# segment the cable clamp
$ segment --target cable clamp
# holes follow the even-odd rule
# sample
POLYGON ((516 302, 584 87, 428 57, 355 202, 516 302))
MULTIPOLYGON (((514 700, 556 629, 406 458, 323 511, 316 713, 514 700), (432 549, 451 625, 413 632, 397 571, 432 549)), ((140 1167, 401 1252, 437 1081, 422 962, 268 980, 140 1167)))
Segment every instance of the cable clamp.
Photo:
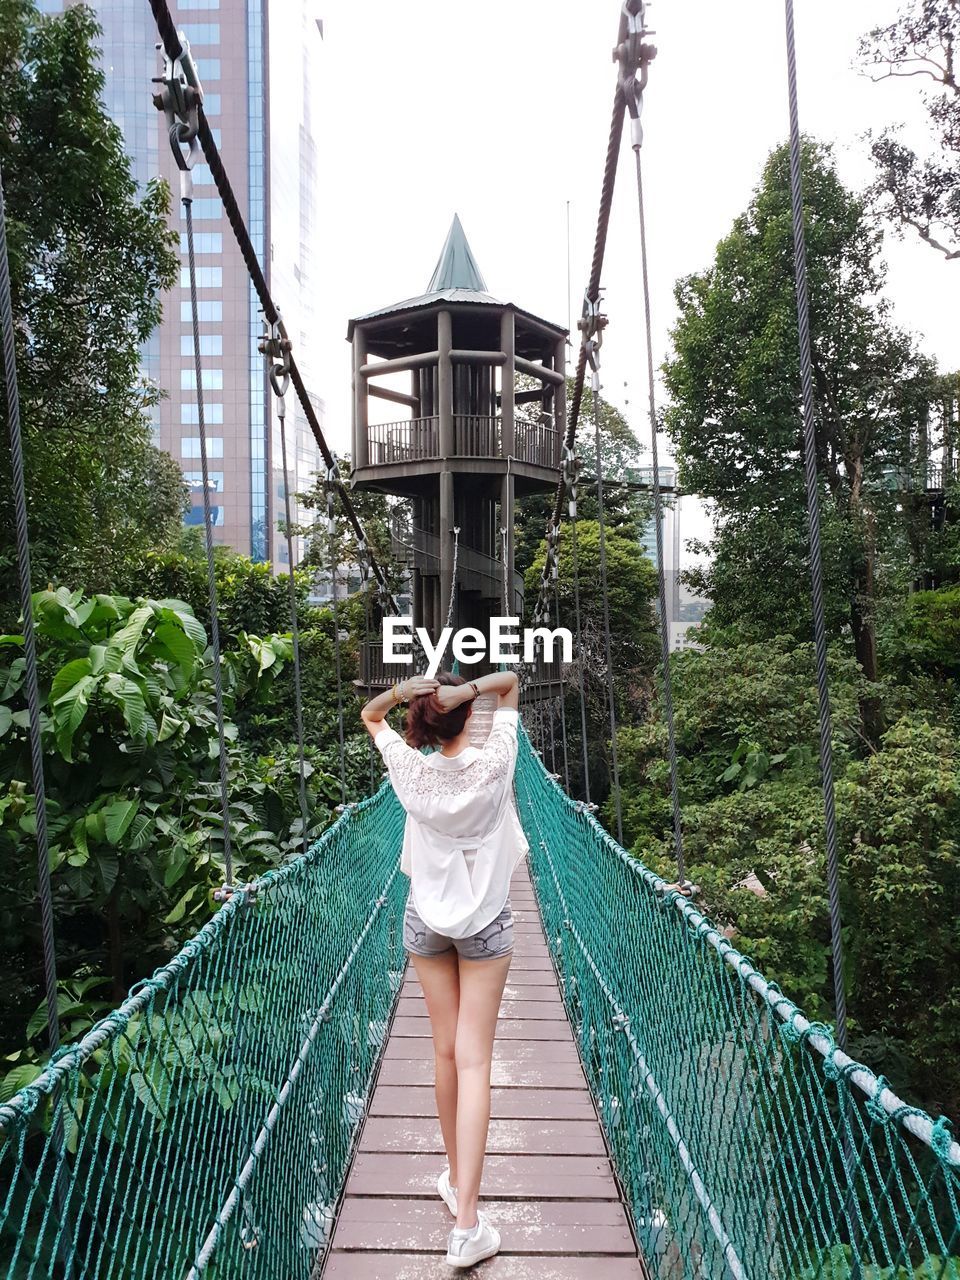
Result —
POLYGON ((251 881, 242 885, 224 884, 213 892, 213 901, 225 904, 231 900, 235 894, 239 894, 245 905, 253 905, 257 900, 259 893, 259 888, 256 881, 251 881))
POLYGON ((268 370, 271 386, 278 400, 278 414, 284 417, 285 405, 284 398, 289 387, 292 362, 292 344, 286 334, 279 312, 276 321, 270 323, 264 315, 263 320, 264 330, 257 347, 268 363, 268 370))
MULTIPOLYGON (((182 47, 180 55, 174 60, 164 53, 164 70, 162 75, 152 79, 152 83, 163 86, 153 97, 155 107, 164 112, 167 121, 169 142, 178 167, 182 174, 188 174, 202 154, 198 136, 199 126, 199 112, 204 96, 196 65, 191 53, 189 42, 182 31, 177 32, 182 47)), ((192 183, 187 180, 181 183, 184 199, 192 199, 192 183)))
POLYGON ((655 46, 644 42, 644 38, 656 33, 646 27, 645 17, 646 5, 645 0, 624 0, 621 14, 620 39, 613 52, 613 60, 619 64, 618 85, 631 121, 631 144, 635 150, 639 150, 643 141, 641 118, 643 103, 643 94, 647 84, 649 64, 656 56, 657 50, 655 46))
POLYGON ((693 898, 701 892, 701 887, 697 885, 688 879, 672 883, 662 883, 655 886, 656 891, 663 894, 666 901, 666 894, 674 893, 681 897, 688 899, 693 898))
POLYGON ((600 368, 600 353, 603 331, 608 322, 608 317, 601 311, 602 299, 599 292, 595 299, 585 293, 581 317, 577 324, 583 336, 583 344, 587 362, 591 370, 593 391, 598 393, 600 388, 599 372, 600 368))

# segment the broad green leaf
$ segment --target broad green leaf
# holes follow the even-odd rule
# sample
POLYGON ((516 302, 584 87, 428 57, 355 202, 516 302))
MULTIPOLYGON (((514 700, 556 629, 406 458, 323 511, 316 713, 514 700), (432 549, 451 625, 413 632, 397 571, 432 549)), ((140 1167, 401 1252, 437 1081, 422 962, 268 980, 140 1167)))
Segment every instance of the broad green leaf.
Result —
POLYGON ((55 675, 52 682, 50 692, 50 700, 54 704, 83 678, 91 673, 92 669, 91 659, 87 658, 79 658, 65 664, 55 675))
POLYGON ((25 1063, 14 1068, 5 1074, 0 1081, 0 1103, 6 1104, 21 1090, 31 1084, 38 1078, 42 1071, 42 1067, 36 1063, 25 1063))
POLYGON ((135 683, 119 674, 108 676, 103 686, 104 692, 108 694, 119 704, 125 722, 132 737, 137 738, 143 736, 146 707, 142 692, 135 683))
POLYGON ((106 839, 105 822, 101 812, 94 812, 86 814, 85 823, 88 837, 101 844, 106 839))
POLYGON ((189 849, 173 855, 164 875, 164 885, 169 888, 177 883, 192 864, 193 856, 189 849))
POLYGON ((153 616, 153 609, 148 605, 141 605, 135 609, 123 626, 110 637, 110 648, 122 650, 129 653, 135 650, 141 639, 144 628, 153 616))
POLYGON ((13 714, 8 706, 0 704, 0 737, 4 736, 13 725, 13 714))
POLYGON ((169 655, 173 662, 185 670, 189 670, 197 661, 197 648, 190 636, 186 634, 184 630, 172 623, 166 622, 158 626, 155 632, 155 640, 162 649, 169 655))
POLYGON ((165 923, 176 923, 183 919, 189 906, 197 900, 199 894, 206 893, 202 886, 194 885, 183 895, 165 918, 165 923))
POLYGON ((115 885, 119 871, 119 859, 113 854, 101 849, 97 856, 96 863, 96 869, 99 873, 105 892, 109 894, 115 885))
POLYGON ((101 812, 105 822, 106 838, 110 844, 117 846, 132 822, 139 809, 139 801, 134 798, 123 798, 104 807, 101 812))
POLYGON ((158 743, 166 741, 172 737, 183 727, 184 721, 164 711, 162 716, 157 739, 158 743))
POLYGON ((72 761, 72 744, 75 733, 83 721, 88 705, 88 693, 97 683, 96 678, 88 675, 82 677, 54 703, 54 721, 58 747, 66 760, 72 761))

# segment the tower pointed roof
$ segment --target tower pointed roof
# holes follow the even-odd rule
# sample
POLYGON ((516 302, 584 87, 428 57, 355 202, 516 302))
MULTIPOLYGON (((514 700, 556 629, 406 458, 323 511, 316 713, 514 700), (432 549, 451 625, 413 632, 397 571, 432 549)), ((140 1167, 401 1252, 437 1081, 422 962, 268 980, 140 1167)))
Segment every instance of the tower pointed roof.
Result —
POLYGON ((352 337, 354 324, 398 312, 410 310, 442 302, 472 303, 502 306, 506 304, 487 293, 487 287, 468 243, 459 217, 455 214, 426 292, 422 295, 399 302, 351 320, 348 330, 348 340, 352 337))
POLYGON ((427 295, 454 288, 486 293, 487 287, 465 235, 459 216, 455 213, 437 264, 426 290, 427 295))

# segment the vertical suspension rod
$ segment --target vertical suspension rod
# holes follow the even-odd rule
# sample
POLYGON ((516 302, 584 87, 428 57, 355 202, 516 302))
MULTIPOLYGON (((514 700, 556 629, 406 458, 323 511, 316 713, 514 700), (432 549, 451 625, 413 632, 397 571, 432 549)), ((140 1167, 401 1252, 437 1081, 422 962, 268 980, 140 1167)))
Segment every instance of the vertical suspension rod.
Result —
POLYGON ((810 540, 810 570, 819 714, 821 781, 824 809, 828 893, 830 917, 837 1045, 847 1052, 847 1021, 839 881, 839 863, 832 755, 832 716, 827 673, 827 649, 819 508, 819 482, 816 453, 816 416, 813 388, 807 264, 803 211, 802 165, 799 119, 793 0, 785 0, 785 14, 790 132, 790 172, 798 330, 802 399, 803 455, 810 540))

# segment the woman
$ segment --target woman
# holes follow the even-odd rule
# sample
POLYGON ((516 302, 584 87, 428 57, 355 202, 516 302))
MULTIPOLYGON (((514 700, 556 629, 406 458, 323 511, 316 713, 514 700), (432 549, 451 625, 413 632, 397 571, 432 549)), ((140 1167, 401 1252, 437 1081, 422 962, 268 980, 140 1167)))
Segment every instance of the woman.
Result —
POLYGON ((412 881, 404 918, 404 937, 425 997, 435 1048, 437 1108, 448 1164, 438 1179, 438 1192, 457 1221, 448 1238, 447 1263, 463 1269, 498 1252, 501 1235, 477 1207, 489 1120, 491 1059, 498 1012, 513 950, 513 917, 509 898, 511 873, 529 849, 512 800, 517 749, 518 685, 514 672, 490 674, 469 682, 456 675, 440 672, 437 680, 415 676, 372 700, 362 709, 363 720, 386 764, 392 785, 407 814, 400 866, 412 881), (490 735, 482 749, 470 745, 468 729, 473 700, 485 692, 499 695, 490 735), (406 741, 384 722, 388 709, 407 701, 406 741), (440 747, 430 755, 419 752, 423 746, 440 747))

